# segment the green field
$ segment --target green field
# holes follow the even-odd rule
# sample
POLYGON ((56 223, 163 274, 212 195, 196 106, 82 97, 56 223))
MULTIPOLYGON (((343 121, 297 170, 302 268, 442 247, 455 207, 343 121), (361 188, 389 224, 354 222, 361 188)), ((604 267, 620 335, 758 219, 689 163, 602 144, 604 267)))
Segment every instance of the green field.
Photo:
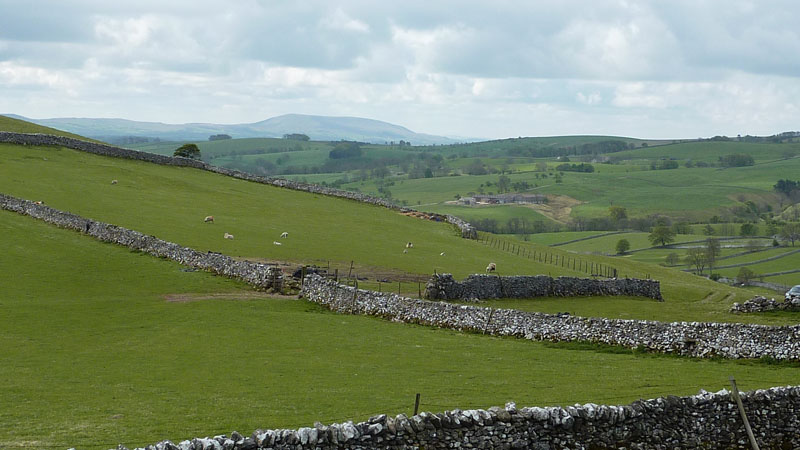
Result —
POLYGON ((607 352, 579 345, 559 345, 452 332, 384 321, 375 318, 336 315, 304 301, 256 297, 240 283, 201 272, 186 272, 177 264, 138 253, 8 212, 0 212, 1 251, 10 257, 0 260, 1 305, 0 394, 7 406, 0 410, 0 447, 107 449, 122 443, 129 447, 142 446, 166 438, 174 440, 262 428, 296 427, 364 419, 377 413, 411 413, 415 393, 422 393, 422 410, 440 411, 456 408, 485 408, 514 400, 521 405, 567 405, 586 402, 618 404, 670 394, 684 395, 723 388, 732 374, 744 390, 795 383, 800 368, 731 361, 702 361, 620 351, 607 352), (166 301, 165 295, 227 293, 219 298, 180 302, 166 301))
MULTIPOLYGON (((363 419, 378 413, 411 413, 415 393, 422 393, 422 410, 439 411, 456 408, 484 408, 514 400, 520 405, 565 405, 588 402, 616 404, 665 395, 686 395, 725 387, 733 374, 743 390, 796 383, 800 370, 796 365, 747 361, 695 360, 580 344, 552 344, 463 333, 384 321, 377 318, 336 315, 304 301, 258 295, 243 284, 119 247, 8 212, 0 211, 0 283, 0 398, 7 401, 0 410, 0 448, 111 448, 120 443, 130 446, 238 431, 248 434, 257 428, 296 427, 363 419)), ((248 259, 331 265, 343 270, 352 263, 359 274, 370 278, 361 287, 375 287, 377 277, 405 280, 415 295, 417 282, 435 271, 452 273, 458 278, 481 271, 489 261, 497 263, 499 274, 586 275, 582 272, 528 258, 464 238, 450 225, 408 217, 381 207, 238 180, 203 171, 98 156, 56 147, 25 147, 0 143, 0 191, 195 248, 248 259), (273 244, 284 230, 290 232, 280 247, 273 244), (215 224, 202 223, 205 215, 215 215, 215 224), (402 253, 407 241, 415 246, 406 254, 402 253), (222 239, 225 232, 236 235, 234 240, 222 239)), ((627 276, 660 279, 665 302, 623 297, 497 301, 486 305, 593 316, 643 319, 797 324, 799 313, 735 315, 728 308, 765 290, 732 288, 698 276, 636 260, 637 255, 611 258, 593 253, 624 236, 639 243, 647 233, 606 236, 552 249, 543 245, 602 233, 547 235, 541 244, 501 237, 523 248, 614 266, 627 276)), ((486 208, 499 217, 511 208, 486 208)))

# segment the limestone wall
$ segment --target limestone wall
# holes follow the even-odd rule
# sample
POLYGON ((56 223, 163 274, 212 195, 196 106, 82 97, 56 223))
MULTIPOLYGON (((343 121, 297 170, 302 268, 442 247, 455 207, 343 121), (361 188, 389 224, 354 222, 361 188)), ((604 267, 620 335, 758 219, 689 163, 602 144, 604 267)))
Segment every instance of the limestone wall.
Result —
POLYGON ((456 281, 451 274, 436 274, 428 281, 424 295, 426 299, 441 300, 464 299, 528 298, 554 296, 558 297, 623 295, 630 296, 640 296, 663 301, 660 291, 660 282, 653 280, 631 279, 602 279, 567 277, 553 278, 545 275, 533 276, 511 276, 503 277, 491 275, 475 274, 460 282, 456 281))
MULTIPOLYGON (((312 428, 255 430, 248 438, 236 432, 228 436, 187 440, 174 444, 166 440, 147 447, 148 450, 268 449, 317 450, 352 449, 445 449, 453 448, 550 450, 561 449, 637 449, 660 450, 684 448, 723 449, 749 449, 750 445, 737 409, 726 389, 715 393, 701 392, 695 396, 679 397, 672 396, 640 401, 622 406, 588 404, 563 407, 517 407, 512 403, 487 409, 446 411, 441 413, 424 412, 410 417, 400 414, 396 416, 377 415, 364 422, 324 425, 316 422, 312 428)), ((800 387, 780 387, 741 393, 751 426, 761 449, 800 449, 800 387)))
POLYGON ((580 317, 471 306, 406 298, 395 294, 356 289, 313 274, 305 279, 302 292, 307 299, 325 306, 337 312, 380 316, 391 320, 503 336, 513 336, 532 340, 593 342, 696 357, 752 358, 769 357, 777 359, 800 359, 800 326, 770 326, 750 324, 699 322, 667 322, 580 317))
POLYGON ((240 279, 261 289, 280 288, 276 283, 281 283, 281 271, 277 267, 246 261, 238 261, 222 254, 211 252, 205 253, 129 229, 85 218, 30 201, 0 194, 0 208, 30 216, 60 227, 75 230, 94 237, 102 241, 113 243, 175 261, 187 266, 210 271, 217 274, 240 279))

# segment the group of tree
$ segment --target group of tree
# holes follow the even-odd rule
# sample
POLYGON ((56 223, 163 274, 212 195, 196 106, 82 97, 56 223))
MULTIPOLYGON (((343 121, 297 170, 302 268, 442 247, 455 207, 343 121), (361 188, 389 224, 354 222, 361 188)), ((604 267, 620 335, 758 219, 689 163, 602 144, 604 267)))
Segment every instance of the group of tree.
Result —
POLYGON ((348 159, 357 158, 362 156, 362 151, 360 143, 356 142, 348 141, 343 141, 334 145, 334 149, 329 152, 329 159, 348 159))
POLYGON ((309 135, 298 133, 288 133, 290 134, 285 134, 283 135, 283 139, 291 140, 304 141, 309 141, 310 139, 309 135))
POLYGON ((565 163, 558 165, 555 169, 559 171, 566 172, 577 172, 590 173, 594 172, 595 168, 592 164, 583 163, 577 164, 572 164, 565 163))
POLYGON ((190 144, 185 144, 175 150, 173 155, 178 157, 182 157, 194 159, 200 159, 201 153, 197 145, 192 143, 188 143, 190 144))
POLYGON ((696 272, 702 275, 705 269, 708 268, 709 272, 713 272, 713 268, 716 266, 716 262, 721 254, 721 246, 719 240, 715 238, 708 238, 704 246, 688 248, 685 260, 686 263, 694 268, 696 272))
POLYGON ((653 162, 650 166, 651 170, 665 170, 676 169, 680 166, 677 160, 669 159, 664 159, 657 162, 653 162))
POLYGON ((747 154, 729 154, 731 155, 720 156, 719 161, 720 165, 724 167, 739 167, 750 166, 754 165, 754 159, 751 155, 747 154))
POLYGON ((209 141, 226 140, 232 139, 231 135, 225 134, 218 134, 214 135, 210 135, 208 139, 209 141))

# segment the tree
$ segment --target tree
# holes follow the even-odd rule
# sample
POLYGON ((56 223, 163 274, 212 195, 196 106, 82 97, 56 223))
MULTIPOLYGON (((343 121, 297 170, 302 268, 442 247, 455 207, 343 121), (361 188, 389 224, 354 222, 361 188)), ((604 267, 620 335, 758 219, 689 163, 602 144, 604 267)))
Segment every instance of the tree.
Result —
POLYGON ((668 254, 665 259, 667 265, 670 266, 676 266, 679 261, 679 256, 675 253, 674 252, 668 254))
POLYGON ((696 272, 702 275, 706 264, 705 254, 705 250, 701 247, 693 247, 688 249, 685 259, 686 263, 695 268, 696 272))
POLYGON ((782 240, 787 240, 791 241, 793 247, 796 240, 800 239, 800 223, 788 223, 781 228, 779 235, 782 240))
POLYGON ((289 134, 285 134, 284 133, 283 138, 288 140, 309 141, 310 139, 309 135, 298 133, 291 133, 289 134))
POLYGON ((750 223, 745 223, 741 225, 740 230, 740 236, 753 236, 757 235, 758 231, 758 229, 757 225, 750 223))
POLYGON ((510 191, 511 179, 505 175, 501 175, 498 180, 497 183, 498 193, 504 193, 510 191))
POLYGON ((619 222, 622 220, 627 219, 627 211, 625 207, 619 206, 609 206, 609 215, 611 219, 615 222, 619 222))
POLYGON ((683 221, 681 222, 677 222, 672 225, 672 227, 676 234, 692 234, 692 230, 691 227, 688 222, 683 221))
POLYGON ((625 254, 630 248, 630 244, 628 240, 626 239, 620 239, 617 243, 615 248, 617 254, 625 254))
POLYGON ((225 134, 216 134, 218 135, 213 135, 209 136, 208 140, 211 141, 232 139, 233 138, 229 135, 225 134))
POLYGON ((756 277, 756 274, 750 269, 746 267, 741 267, 736 277, 737 282, 743 284, 747 284, 756 277))
POLYGON ((715 234, 715 230, 714 229, 710 224, 706 224, 706 225, 703 229, 703 233, 708 236, 711 236, 715 234))
POLYGON ((653 229, 648 238, 654 246, 659 242, 662 246, 666 246, 669 243, 673 242, 675 238, 675 234, 673 230, 669 227, 664 225, 660 225, 653 228, 653 229))
POLYGON ((708 266, 710 274, 712 272, 715 265, 716 261, 721 254, 721 246, 719 240, 715 238, 707 238, 704 250, 706 263, 708 266))
POLYGON ((185 144, 174 151, 174 156, 178 157, 182 157, 194 159, 199 159, 201 155, 199 148, 196 144, 191 143, 189 144, 185 144))

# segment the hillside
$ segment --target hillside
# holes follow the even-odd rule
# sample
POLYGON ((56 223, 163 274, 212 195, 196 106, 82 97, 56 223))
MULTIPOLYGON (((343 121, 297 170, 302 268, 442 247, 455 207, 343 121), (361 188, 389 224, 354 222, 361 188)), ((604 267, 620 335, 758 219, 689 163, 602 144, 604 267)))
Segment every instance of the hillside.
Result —
POLYGON ((68 137, 85 140, 91 140, 79 135, 52 128, 46 126, 38 125, 29 121, 18 118, 12 117, 12 115, 0 115, 0 131, 8 131, 24 133, 36 133, 49 134, 68 137))
MULTIPOLYGON (((0 431, 0 447, 113 448, 116 444, 141 445, 163 438, 175 439, 269 427, 295 427, 363 419, 379 413, 410 413, 416 391, 423 394, 422 410, 486 407, 512 400, 521 405, 569 405, 578 402, 621 403, 668 394, 681 395, 723 388, 732 373, 744 390, 793 383, 799 369, 790 365, 666 357, 589 345, 530 342, 398 324, 367 317, 336 315, 305 302, 256 294, 239 283, 95 240, 0 210, 0 252, 10 257, 0 259, 0 309, 1 338, 0 396, 14 405, 4 411, 5 431, 0 431)), ((345 273, 352 263, 364 287, 379 288, 376 278, 390 278, 381 288, 394 289, 400 280, 403 293, 416 295, 417 281, 435 271, 454 273, 458 278, 483 269, 488 261, 496 262, 501 273, 580 275, 566 267, 536 262, 479 242, 462 239, 450 225, 408 217, 384 208, 235 179, 203 171, 99 156, 63 148, 0 144, 0 191, 196 248, 249 259, 328 265, 345 273), (202 221, 209 213, 217 218, 212 225, 202 221), (414 248, 403 254, 407 241, 414 241, 414 248), (234 240, 222 239, 225 232, 235 234, 234 240)), ((586 298, 527 301, 526 309, 568 311, 574 314, 669 320, 744 320, 768 324, 796 323, 796 314, 735 316, 726 311, 731 302, 749 298, 753 292, 733 289, 698 277, 638 262, 581 254, 587 260, 615 265, 627 275, 660 279, 667 302, 659 303, 639 298, 586 298)), ((529 248, 569 257, 575 254, 526 243, 529 248)))
POLYGON ((415 145, 440 144, 452 143, 456 140, 440 136, 416 133, 404 127, 377 120, 353 117, 340 117, 288 114, 257 122, 245 124, 220 124, 204 123, 170 124, 106 118, 65 118, 33 119, 11 115, 16 118, 38 124, 102 140, 109 140, 116 137, 127 137, 131 136, 153 138, 170 141, 190 141, 207 140, 211 135, 226 134, 236 138, 273 137, 279 138, 286 134, 298 133, 308 135, 311 139, 325 141, 353 140, 362 142, 381 143, 409 141, 415 145))

